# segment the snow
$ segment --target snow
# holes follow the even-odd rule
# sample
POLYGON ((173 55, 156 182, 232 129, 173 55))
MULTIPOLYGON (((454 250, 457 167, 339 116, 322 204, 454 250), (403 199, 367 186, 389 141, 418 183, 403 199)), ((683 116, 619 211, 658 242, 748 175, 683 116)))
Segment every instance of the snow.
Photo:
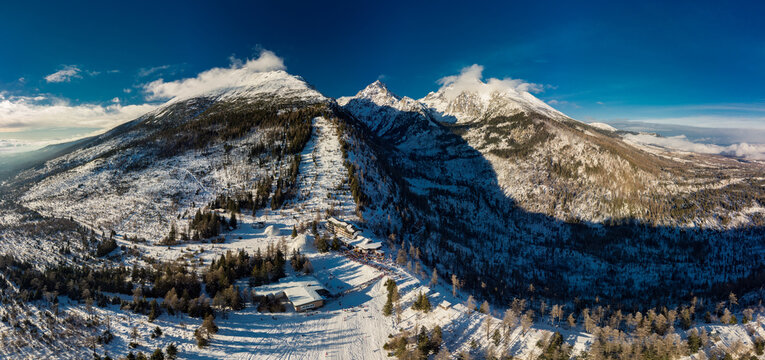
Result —
MULTIPOLYGON (((498 325, 501 310, 485 315, 466 309, 466 292, 452 296, 450 286, 442 282, 430 286, 430 278, 393 263, 391 255, 380 261, 357 259, 352 254, 316 252, 307 224, 332 214, 351 223, 395 229, 398 220, 385 217, 394 203, 392 187, 372 166, 361 168, 367 181, 376 185, 369 194, 381 206, 367 209, 362 220, 347 187, 347 171, 343 163, 337 129, 330 118, 313 118, 313 135, 301 154, 297 199, 290 200, 283 209, 240 214, 238 228, 223 234, 224 243, 192 243, 158 247, 152 242, 134 244, 126 240, 126 235, 139 234, 154 239, 163 237, 169 224, 166 217, 187 221, 189 213, 214 196, 230 188, 245 187, 269 169, 280 166, 272 162, 258 165, 238 160, 243 154, 240 150, 260 139, 256 133, 231 143, 234 155, 227 155, 221 145, 163 160, 146 169, 127 174, 120 173, 118 159, 98 157, 115 146, 114 142, 81 151, 67 157, 82 165, 36 183, 23 198, 25 204, 45 214, 72 218, 92 228, 112 227, 118 230, 117 242, 146 256, 125 261, 144 264, 145 259, 173 260, 184 257, 199 270, 227 251, 250 251, 281 243, 306 255, 315 270, 310 278, 291 273, 291 278, 255 290, 263 292, 286 291, 299 303, 316 299, 317 293, 306 290, 321 286, 337 296, 327 299, 324 307, 308 313, 259 313, 250 303, 244 310, 220 314, 216 320, 220 330, 208 348, 200 349, 194 344, 193 335, 201 320, 164 314, 152 324, 143 316, 133 315, 114 306, 96 310, 100 319, 111 317, 116 339, 105 348, 113 356, 127 353, 130 329, 135 325, 141 333, 142 352, 176 342, 184 359, 388 359, 382 346, 390 334, 438 325, 444 329, 444 346, 453 352, 469 349, 471 340, 477 341, 480 352, 489 347, 482 324, 490 317, 498 325), (395 280, 402 296, 402 319, 382 316, 387 279, 395 280), (427 294, 432 304, 444 304, 425 314, 410 308, 419 293, 427 294), (146 335, 157 325, 166 335, 151 341, 146 335), (300 229, 297 237, 291 237, 292 229, 300 229)), ((479 191, 495 187, 489 170, 494 171, 508 193, 521 200, 547 194, 551 187, 532 181, 534 163, 516 164, 488 156, 489 163, 480 167, 475 158, 465 156, 442 161, 441 166, 421 170, 429 177, 404 177, 413 192, 429 197, 448 206, 457 198, 444 197, 443 193, 456 193, 468 188, 461 184, 473 184, 479 191), (518 183, 529 184, 537 194, 530 191, 518 183)), ((474 117, 473 110, 495 114, 542 107, 530 94, 520 94, 520 100, 501 94, 482 95, 465 93, 448 105, 435 95, 429 101, 445 113, 474 117), (489 103, 457 103, 477 97, 489 103)), ((516 326, 505 341, 513 356, 530 359, 539 352, 537 342, 554 331, 560 331, 577 355, 591 344, 594 337, 578 328, 570 329, 550 324, 544 316, 526 333, 516 326)), ((375 113, 365 120, 383 134, 416 122, 431 132, 432 115, 407 98, 395 97, 382 83, 374 83, 355 97, 371 99, 374 104, 390 106, 399 113, 413 111, 418 115, 388 123, 373 123, 375 113)), ((485 264, 521 264, 539 254, 571 258, 571 266, 580 266, 582 275, 605 271, 607 264, 586 255, 568 253, 566 249, 549 254, 532 239, 512 259, 504 256, 512 250, 507 243, 485 245, 490 255, 485 264)), ((63 350, 29 339, 30 347, 15 347, 11 341, 0 345, 0 358, 56 357, 62 351, 74 358, 90 356, 84 338, 72 340, 63 350)), ((570 155, 595 165, 627 166, 610 157, 587 155, 593 150, 566 133, 556 133, 558 139, 545 155, 554 160, 570 155)), ((309 99, 320 99, 282 73, 276 72, 261 75, 270 78, 262 84, 227 91, 224 95, 255 97, 274 92, 289 94, 296 88, 309 99)), ((503 224, 481 204, 459 204, 479 231, 503 224)), ((727 346, 748 336, 744 327, 699 325, 720 335, 720 345, 727 346)), ((357 240, 371 247, 382 247, 388 255, 398 250, 367 228, 357 240)), ((411 135, 396 146, 406 153, 432 145, 427 141, 411 135)), ((0 228, 22 221, 21 216, 0 208, 0 228)), ((367 165, 365 149, 355 148, 347 160, 355 165, 367 165)), ((61 298, 63 311, 84 317, 83 306, 61 298)), ((638 278, 636 287, 661 275, 662 268, 638 278)), ((542 240, 556 229, 535 229, 533 224, 524 230, 536 230, 542 240)), ((585 283, 575 274, 565 280, 576 286, 585 283)), ((26 314, 36 314, 46 304, 37 303, 26 314)), ((39 252, 36 245, 23 247, 20 253, 39 252)), ((12 332, 11 324, 0 323, 0 333, 12 332)), ((763 207, 754 204, 744 211, 762 213, 763 207)), ((446 150, 459 154, 465 147, 455 146, 446 150)), ((628 266, 621 270, 637 272, 643 268, 628 266)), ((344 106, 351 106, 351 98, 337 101, 344 106)), ((55 252, 51 241, 44 252, 55 252)), ((593 199, 583 198, 579 202, 590 205, 593 199)), ((129 134, 119 139, 128 140, 138 135, 129 134)), ((121 156, 142 156, 130 153, 121 156)))
POLYGON ((591 126, 602 130, 613 132, 615 132, 618 130, 617 129, 610 125, 604 123, 598 122, 593 122, 588 124, 591 126))
MULTIPOLYGON (((383 262, 363 262, 336 252, 320 254, 312 249, 310 236, 303 232, 293 239, 290 235, 292 228, 321 216, 326 210, 333 208, 338 217, 351 222, 359 221, 348 190, 337 185, 344 181, 346 175, 334 126, 326 119, 318 118, 314 120, 314 135, 302 154, 299 182, 301 191, 300 197, 278 211, 262 210, 254 214, 241 214, 237 229, 224 234, 224 244, 199 243, 170 246, 155 246, 148 243, 134 244, 126 241, 121 233, 116 237, 120 244, 135 248, 145 255, 162 260, 173 260, 183 256, 199 266, 205 266, 225 252, 243 249, 250 252, 284 241, 289 248, 298 248, 311 260, 317 284, 340 297, 327 299, 325 307, 306 313, 259 313, 250 305, 242 311, 230 312, 215 319, 220 329, 208 348, 200 349, 194 344, 193 333, 202 321, 182 316, 162 315, 151 324, 144 316, 137 316, 120 310, 114 306, 96 310, 100 319, 110 317, 116 339, 105 348, 111 356, 127 354, 131 328, 135 325, 141 334, 139 351, 148 352, 171 343, 177 344, 183 358, 194 359, 228 358, 233 359, 273 359, 294 358, 317 359, 388 359, 382 346, 390 334, 397 334, 402 328, 412 330, 424 325, 431 327, 437 324, 445 328, 444 343, 451 351, 465 346, 468 339, 481 339, 480 334, 474 334, 486 315, 467 312, 462 303, 464 299, 452 297, 446 284, 432 289, 422 284, 430 279, 419 279, 408 271, 397 266, 388 258, 383 262), (384 281, 392 277, 399 285, 403 311, 401 321, 381 315, 386 296, 384 281), (421 292, 428 294, 434 304, 444 301, 458 304, 447 309, 436 308, 426 315, 410 308, 415 296, 421 292), (155 326, 161 326, 164 336, 151 341, 147 336, 155 326)), ((25 356, 46 357, 54 355, 51 347, 38 347, 33 350, 4 349, 0 356, 25 356)), ((67 348, 66 353, 76 357, 90 354, 86 346, 67 348)), ((537 338, 530 335, 519 338, 518 352, 523 353, 534 346, 522 344, 537 338)), ((63 299, 63 310, 83 314, 81 306, 63 299)), ((297 284, 315 286, 314 281, 295 278, 291 287, 297 284)), ((373 234, 364 231, 364 240, 381 243, 373 234)), ((269 285, 273 290, 290 282, 269 285)))
POLYGON ((514 89, 493 86, 479 81, 475 86, 465 88, 457 87, 453 84, 445 86, 435 92, 431 92, 418 101, 429 107, 439 121, 453 123, 462 123, 476 121, 483 118, 502 115, 509 116, 522 112, 542 114, 553 119, 569 119, 566 115, 553 108, 526 91, 519 91, 514 89))
POLYGON ((273 226, 275 225, 268 225, 264 230, 264 234, 268 235, 269 236, 276 236, 280 235, 280 230, 277 229, 273 226))
POLYGON ((280 279, 278 283, 260 286, 252 289, 260 295, 278 294, 284 292, 290 301, 296 308, 318 300, 325 300, 315 291, 323 288, 316 279, 310 276, 296 277, 290 277, 280 279))

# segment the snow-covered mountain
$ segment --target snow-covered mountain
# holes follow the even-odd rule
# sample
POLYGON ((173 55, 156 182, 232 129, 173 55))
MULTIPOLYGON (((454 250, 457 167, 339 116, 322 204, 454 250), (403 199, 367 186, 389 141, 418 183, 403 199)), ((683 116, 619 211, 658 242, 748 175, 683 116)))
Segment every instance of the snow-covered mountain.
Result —
POLYGON ((258 73, 240 86, 217 89, 193 98, 175 99, 142 117, 88 141, 73 151, 46 162, 43 166, 24 171, 12 181, 25 192, 18 198, 20 204, 47 216, 74 219, 80 223, 96 229, 111 229, 127 236, 136 236, 155 241, 163 237, 175 221, 221 194, 252 189, 255 183, 269 173, 278 178, 281 171, 291 165, 278 154, 290 154, 302 149, 305 139, 293 144, 294 131, 310 131, 310 113, 319 114, 330 102, 300 78, 281 71, 258 73))
POLYGON ((527 91, 479 82, 478 84, 467 89, 462 88, 454 84, 447 85, 437 91, 429 93, 419 101, 427 106, 440 121, 447 122, 457 122, 462 123, 502 116, 511 116, 522 112, 529 113, 537 113, 555 119, 567 118, 565 115, 537 98, 527 91))
POLYGON ((726 164, 726 173, 757 190, 749 175, 761 170, 761 164, 738 165, 734 159, 710 158, 711 166, 686 161, 678 162, 675 154, 664 154, 623 141, 619 134, 598 124, 590 125, 571 119, 525 91, 480 82, 468 89, 459 90, 455 84, 447 85, 418 101, 394 95, 378 80, 353 97, 342 98, 337 102, 362 121, 380 136, 396 144, 410 139, 431 152, 454 140, 445 135, 443 127, 460 136, 468 147, 477 151, 490 164, 498 185, 507 196, 528 211, 550 215, 562 220, 596 222, 636 219, 664 226, 684 225, 723 227, 744 225, 758 222, 759 213, 745 215, 735 209, 740 205, 711 207, 696 204, 698 199, 688 194, 695 189, 681 184, 713 180, 722 173, 708 170, 726 164), (665 205, 667 197, 696 207, 697 211, 682 213, 665 205), (722 215, 735 221, 720 221, 722 215), (737 169, 730 174, 728 166, 737 169), (443 128, 431 125, 440 122, 443 128))
MULTIPOLYGON (((765 222, 763 179, 752 175, 764 173, 762 163, 740 163, 734 159, 699 156, 691 158, 636 147, 622 140, 619 134, 574 120, 525 96, 520 101, 500 93, 461 92, 449 102, 434 101, 443 90, 425 97, 427 113, 410 101, 394 95, 377 82, 353 97, 338 102, 370 130, 371 134, 360 131, 349 141, 349 157, 361 176, 362 189, 379 203, 393 204, 388 212, 377 208, 363 212, 368 225, 382 233, 393 234, 422 250, 425 261, 443 267, 443 271, 457 273, 482 292, 481 283, 504 284, 484 294, 520 292, 530 284, 547 283, 545 293, 609 293, 620 298, 638 287, 664 298, 675 289, 706 288, 708 282, 725 282, 724 277, 707 278, 728 266, 710 258, 697 262, 686 257, 693 248, 711 246, 734 257, 746 256, 739 248, 720 245, 741 237, 752 248, 763 249, 762 238, 758 233, 765 222), (414 151, 396 141, 400 138, 416 138, 428 151, 414 151), (442 126, 425 133, 419 125, 440 118, 442 126), (681 270, 700 275, 665 279, 661 274, 676 273, 681 270), (382 124, 396 124, 397 132, 375 131, 382 124), (641 243, 644 248, 637 250, 633 243, 641 243), (752 197, 741 197, 742 193, 757 194, 752 197), (690 238, 685 229, 694 229, 690 238), (635 257, 621 255, 638 252, 635 257)), ((750 276, 744 266, 736 276, 750 276)), ((754 256, 760 259, 765 253, 757 249, 754 256)))
POLYGON ((429 139, 436 137, 442 127, 433 117, 428 108, 420 102, 408 97, 400 97, 392 93, 387 86, 378 80, 369 85, 352 97, 342 97, 337 99, 337 103, 342 106, 360 120, 372 131, 378 136, 393 142, 403 148, 420 151, 427 151, 430 144, 429 139))
MULTIPOLYGON (((82 143, 37 167, 25 171, 8 182, 8 202, 23 210, 51 219, 67 219, 86 228, 146 239, 150 245, 164 238, 174 223, 183 231, 193 213, 221 194, 247 200, 269 178, 267 192, 297 205, 310 191, 295 181, 295 155, 302 153, 318 117, 326 118, 336 129, 331 134, 344 159, 339 163, 348 179, 332 187, 349 189, 358 208, 355 214, 375 235, 419 249, 426 264, 464 279, 475 292, 497 301, 534 283, 551 283, 539 293, 549 297, 593 295, 634 300, 634 286, 666 291, 665 297, 679 296, 688 290, 709 291, 709 283, 720 284, 751 275, 756 262, 744 264, 732 261, 747 255, 761 260, 763 246, 757 232, 765 223, 762 165, 718 157, 680 155, 647 150, 623 142, 619 134, 572 120, 524 91, 494 86, 461 91, 448 85, 418 101, 393 94, 383 83, 375 82, 351 97, 330 100, 299 78, 279 70, 250 75, 245 81, 188 97, 177 97, 149 114, 82 143), (684 273, 673 278, 662 278, 661 273, 677 273, 682 266, 684 273), (724 247, 733 238, 744 247, 724 247), (693 259, 687 253, 712 248, 693 259)), ((3 237, 17 244, 34 236, 34 232, 3 237)), ((20 216, 6 214, 7 223, 21 223, 20 216)))

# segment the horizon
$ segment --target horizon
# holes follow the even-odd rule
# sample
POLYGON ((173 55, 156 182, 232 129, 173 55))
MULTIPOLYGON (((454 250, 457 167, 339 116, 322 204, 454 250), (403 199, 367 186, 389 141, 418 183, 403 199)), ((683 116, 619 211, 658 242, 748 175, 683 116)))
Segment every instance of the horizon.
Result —
POLYGON ((290 74, 299 75, 327 97, 351 96, 375 80, 382 80, 395 94, 419 99, 440 87, 439 82, 475 65, 482 67, 477 79, 511 81, 567 115, 583 122, 605 122, 623 128, 640 125, 666 136, 684 135, 690 140, 725 146, 737 143, 754 143, 765 128, 765 92, 758 86, 765 78, 762 68, 765 26, 756 19, 765 7, 759 4, 719 5, 709 1, 678 4, 645 3, 625 5, 594 1, 586 4, 494 4, 492 11, 444 5, 436 8, 413 3, 403 11, 395 4, 304 4, 293 9, 278 5, 227 3, 211 9, 203 4, 122 5, 48 4, 42 7, 13 3, 0 16, 0 30, 17 35, 0 41, 7 54, 0 62, 0 153, 25 151, 97 134, 144 114, 168 99, 153 93, 156 86, 195 78, 212 69, 230 69, 260 58, 264 50, 290 74), (692 129, 683 135, 667 129, 692 129), (720 141, 718 129, 725 129, 726 139, 720 141))

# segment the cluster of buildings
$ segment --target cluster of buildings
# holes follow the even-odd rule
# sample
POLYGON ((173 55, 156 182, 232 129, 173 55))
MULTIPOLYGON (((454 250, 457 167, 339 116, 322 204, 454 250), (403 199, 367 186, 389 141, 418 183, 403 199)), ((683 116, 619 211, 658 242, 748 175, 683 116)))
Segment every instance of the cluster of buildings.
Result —
POLYGON ((374 241, 362 235, 360 230, 352 224, 345 222, 331 216, 327 221, 326 226, 329 231, 336 235, 346 248, 358 252, 366 254, 377 254, 382 255, 382 243, 374 241))
MULTIPOLYGON (((332 295, 321 286, 317 279, 308 275, 301 277, 288 277, 280 279, 278 283, 263 285, 254 289, 256 294, 262 296, 271 295, 283 302, 291 304, 298 313, 322 307, 326 299, 332 295)), ((362 231, 350 223, 331 217, 327 221, 326 226, 343 244, 347 248, 363 255, 382 255, 382 244, 362 235, 362 231)))

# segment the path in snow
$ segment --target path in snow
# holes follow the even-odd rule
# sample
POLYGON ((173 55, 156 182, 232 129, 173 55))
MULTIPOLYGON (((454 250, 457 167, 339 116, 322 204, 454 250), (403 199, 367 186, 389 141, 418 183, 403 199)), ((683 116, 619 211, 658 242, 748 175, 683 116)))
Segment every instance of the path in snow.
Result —
POLYGON ((347 171, 343 164, 342 154, 336 126, 323 117, 313 118, 313 135, 301 154, 301 161, 299 174, 298 187, 301 191, 297 205, 297 209, 303 218, 311 219, 317 214, 324 219, 327 210, 334 206, 340 217, 351 220, 355 219, 354 210, 356 208, 346 185, 339 189, 339 185, 345 183, 347 179, 347 171))

